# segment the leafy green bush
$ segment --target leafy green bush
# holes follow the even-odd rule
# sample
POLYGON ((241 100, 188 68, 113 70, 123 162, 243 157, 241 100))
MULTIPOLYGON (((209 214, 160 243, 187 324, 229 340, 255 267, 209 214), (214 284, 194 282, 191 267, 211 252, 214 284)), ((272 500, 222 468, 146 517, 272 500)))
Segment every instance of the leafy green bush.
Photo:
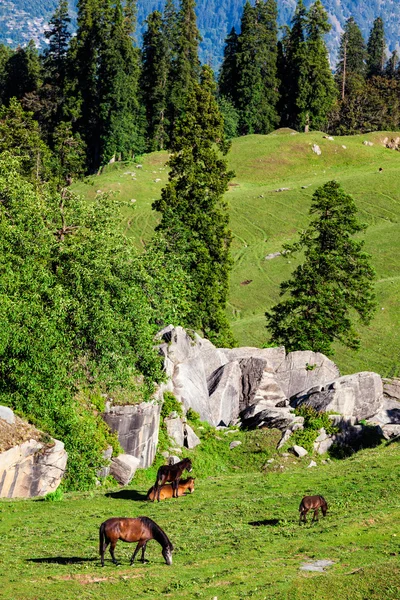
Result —
POLYGON ((172 412, 176 412, 182 418, 183 414, 182 404, 177 400, 175 396, 172 392, 166 391, 163 395, 163 403, 161 413, 162 420, 163 419, 167 418, 172 412))
POLYGON ((312 407, 307 405, 303 405, 296 409, 295 410, 295 415, 304 417, 304 429, 312 430, 317 431, 323 427, 329 436, 336 433, 340 430, 332 423, 328 413, 322 411, 318 411, 312 407))
POLYGON ((64 496, 64 494, 61 486, 59 486, 54 492, 50 492, 44 496, 44 501, 54 502, 63 500, 64 496))
POLYGON ((193 424, 200 424, 200 414, 195 411, 191 408, 189 408, 186 414, 186 419, 193 424))

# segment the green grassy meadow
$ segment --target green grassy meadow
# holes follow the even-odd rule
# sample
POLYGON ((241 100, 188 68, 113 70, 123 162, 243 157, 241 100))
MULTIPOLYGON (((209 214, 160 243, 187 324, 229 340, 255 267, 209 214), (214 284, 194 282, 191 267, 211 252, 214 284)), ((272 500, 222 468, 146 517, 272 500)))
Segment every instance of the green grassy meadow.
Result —
POLYGON ((102 598, 121 600, 132 598, 245 599, 330 600, 337 598, 352 600, 392 600, 400 598, 400 513, 398 443, 362 451, 345 460, 320 463, 317 468, 307 469, 309 458, 299 459, 275 455, 275 460, 261 471, 239 468, 208 477, 197 478, 195 493, 183 498, 150 504, 144 500, 149 483, 140 480, 123 489, 98 490, 92 493, 68 493, 58 503, 39 500, 0 501, 0 597, 9 600, 50 600, 102 598), (161 555, 161 547, 154 541, 149 542, 147 552, 148 563, 129 566, 129 560, 135 545, 118 542, 115 554, 121 565, 114 566, 107 555, 105 567, 101 569, 98 554, 98 527, 102 521, 112 516, 141 516, 151 517, 165 530, 175 547, 173 566, 166 566, 161 555), (298 525, 298 507, 303 494, 324 494, 330 506, 327 517, 314 524, 298 525), (301 571, 300 565, 321 559, 331 560, 335 563, 322 573, 301 571))
MULTIPOLYGON (((397 134, 380 132, 362 136, 338 137, 332 141, 324 138, 322 133, 296 134, 289 130, 280 130, 267 136, 253 135, 235 139, 228 157, 230 167, 237 173, 227 193, 230 206, 230 220, 234 238, 232 249, 234 261, 228 310, 231 323, 238 345, 262 346, 268 343, 264 313, 279 299, 279 283, 288 278, 296 263, 293 259, 282 257, 264 260, 268 254, 280 251, 283 243, 296 239, 297 232, 307 225, 311 197, 316 188, 331 179, 337 179, 346 191, 354 196, 359 210, 360 219, 369 225, 365 237, 367 251, 372 255, 372 262, 377 272, 376 291, 379 307, 371 326, 362 329, 362 347, 358 353, 338 347, 334 357, 343 374, 364 370, 374 370, 385 376, 400 375, 400 302, 400 235, 398 226, 400 214, 400 154, 385 148, 383 142, 397 134), (314 143, 320 146, 322 153, 319 157, 311 149, 314 143), (364 141, 372 142, 373 146, 362 145, 364 141), (278 188, 290 188, 286 191, 276 192, 278 188)), ((160 152, 144 156, 141 160, 142 169, 137 164, 108 167, 103 174, 74 187, 91 199, 100 191, 115 191, 114 201, 126 201, 123 214, 125 232, 134 237, 139 249, 150 236, 157 222, 157 214, 151 210, 152 201, 158 197, 169 175, 165 165, 168 155, 160 152)))

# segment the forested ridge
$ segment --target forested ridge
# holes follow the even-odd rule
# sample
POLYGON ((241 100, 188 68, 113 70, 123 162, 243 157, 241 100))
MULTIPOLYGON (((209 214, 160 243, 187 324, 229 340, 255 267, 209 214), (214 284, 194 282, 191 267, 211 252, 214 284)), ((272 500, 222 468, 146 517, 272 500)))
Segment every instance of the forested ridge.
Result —
MULTIPOLYGON (((396 3, 383 4, 375 0, 368 2, 364 0, 343 0, 339 3, 330 0, 326 0, 325 4, 333 29, 326 39, 333 63, 336 59, 341 32, 347 18, 353 16, 359 24, 363 35, 367 37, 372 21, 380 15, 386 23, 388 52, 393 51, 398 40, 398 24, 400 16, 400 7, 396 3)), ((196 9, 199 27, 203 39, 200 45, 200 57, 203 62, 208 62, 217 69, 222 61, 224 40, 231 28, 239 26, 243 5, 242 0, 223 0, 219 3, 212 0, 199 0, 196 9)), ((0 7, 0 42, 13 45, 26 44, 32 37, 44 46, 43 29, 57 5, 57 0, 45 0, 41 2, 22 0, 9 0, 0 7)), ((165 2, 158 0, 138 0, 138 12, 139 38, 144 30, 144 22, 150 12, 163 9, 165 2)), ((295 6, 295 2, 278 1, 279 26, 289 25, 295 6)), ((69 2, 73 25, 76 27, 77 2, 69 2)), ((313 0, 307 0, 306 7, 311 4, 313 0)))
MULTIPOLYGON (((366 42, 356 22, 350 17, 341 38, 338 66, 332 75, 325 38, 331 29, 326 11, 320 0, 307 7, 300 0, 281 40, 278 36, 278 12, 275 0, 243 4, 238 32, 233 27, 226 41, 223 64, 218 76, 199 59, 200 34, 193 0, 167 1, 163 12, 154 11, 147 16, 142 45, 137 46, 137 5, 135 0, 79 0, 76 36, 71 34, 68 0, 60 0, 46 30, 47 49, 40 53, 33 42, 16 50, 0 45, 0 197, 2 322, 0 348, 0 400, 65 442, 70 458, 66 486, 91 487, 106 444, 118 444, 99 417, 107 397, 121 403, 151 399, 156 383, 165 378, 154 345, 155 332, 171 322, 197 331, 220 347, 235 345, 226 313, 232 257, 228 207, 225 195, 234 173, 228 167, 229 138, 250 134, 268 134, 281 125, 299 131, 324 130, 332 134, 397 129, 399 125, 399 68, 396 52, 386 60, 384 21, 377 17, 366 42), (99 173, 108 163, 135 161, 145 152, 169 150, 169 181, 152 205, 160 220, 154 236, 142 249, 123 231, 121 215, 126 205, 100 191, 91 202, 74 194, 70 184, 83 176, 99 173)), ((334 181, 315 192, 311 214, 319 214, 297 246, 307 247, 305 264, 281 290, 303 299, 300 303, 280 302, 269 325, 272 344, 284 341, 289 347, 330 350, 334 340, 356 349, 359 341, 352 310, 366 326, 374 313, 373 272, 361 241, 352 243, 350 237, 366 228, 357 221, 355 203, 334 181), (308 338, 297 334, 304 322, 313 323, 308 338), (338 318, 331 314, 340 306, 338 318), (321 243, 312 243, 321 234, 321 243)))

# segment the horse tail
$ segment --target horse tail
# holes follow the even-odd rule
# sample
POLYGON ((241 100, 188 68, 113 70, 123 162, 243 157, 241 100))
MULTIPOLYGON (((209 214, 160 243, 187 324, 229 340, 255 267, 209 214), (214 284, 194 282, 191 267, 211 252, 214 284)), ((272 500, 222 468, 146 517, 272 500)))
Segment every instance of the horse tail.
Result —
POLYGON ((99 534, 99 554, 102 555, 104 551, 105 541, 105 522, 104 522, 100 525, 99 534))
POLYGON ((300 503, 299 508, 299 512, 300 512, 302 511, 304 507, 303 504, 303 499, 300 503))

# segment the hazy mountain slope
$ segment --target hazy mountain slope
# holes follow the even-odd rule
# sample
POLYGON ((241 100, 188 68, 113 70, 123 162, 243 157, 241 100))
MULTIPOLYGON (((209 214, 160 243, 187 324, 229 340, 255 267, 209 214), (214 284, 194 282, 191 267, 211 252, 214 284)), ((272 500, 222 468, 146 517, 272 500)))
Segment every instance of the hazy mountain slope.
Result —
MULTIPOLYGON (((389 50, 393 50, 399 43, 398 24, 400 20, 400 2, 396 0, 389 0, 383 3, 379 0, 323 0, 333 27, 328 39, 333 64, 334 64, 341 28, 346 18, 353 15, 367 38, 373 21, 378 16, 382 16, 385 23, 389 50)), ((32 38, 39 43, 43 38, 43 30, 57 3, 57 0, 3 0, 0 4, 0 41, 11 45, 24 44, 32 38)), ((220 63, 223 51, 224 40, 231 27, 239 25, 244 0, 198 0, 197 5, 198 22, 203 38, 201 49, 201 57, 204 62, 209 62, 216 68, 220 63)), ((153 10, 162 8, 164 0, 138 0, 138 15, 139 29, 142 30, 145 18, 153 10)), ((278 0, 279 14, 280 25, 290 22, 296 4, 295 0, 278 0)), ((72 15, 76 17, 76 0, 70 1, 72 15)), ((312 0, 306 0, 306 5, 310 4, 312 0)))

